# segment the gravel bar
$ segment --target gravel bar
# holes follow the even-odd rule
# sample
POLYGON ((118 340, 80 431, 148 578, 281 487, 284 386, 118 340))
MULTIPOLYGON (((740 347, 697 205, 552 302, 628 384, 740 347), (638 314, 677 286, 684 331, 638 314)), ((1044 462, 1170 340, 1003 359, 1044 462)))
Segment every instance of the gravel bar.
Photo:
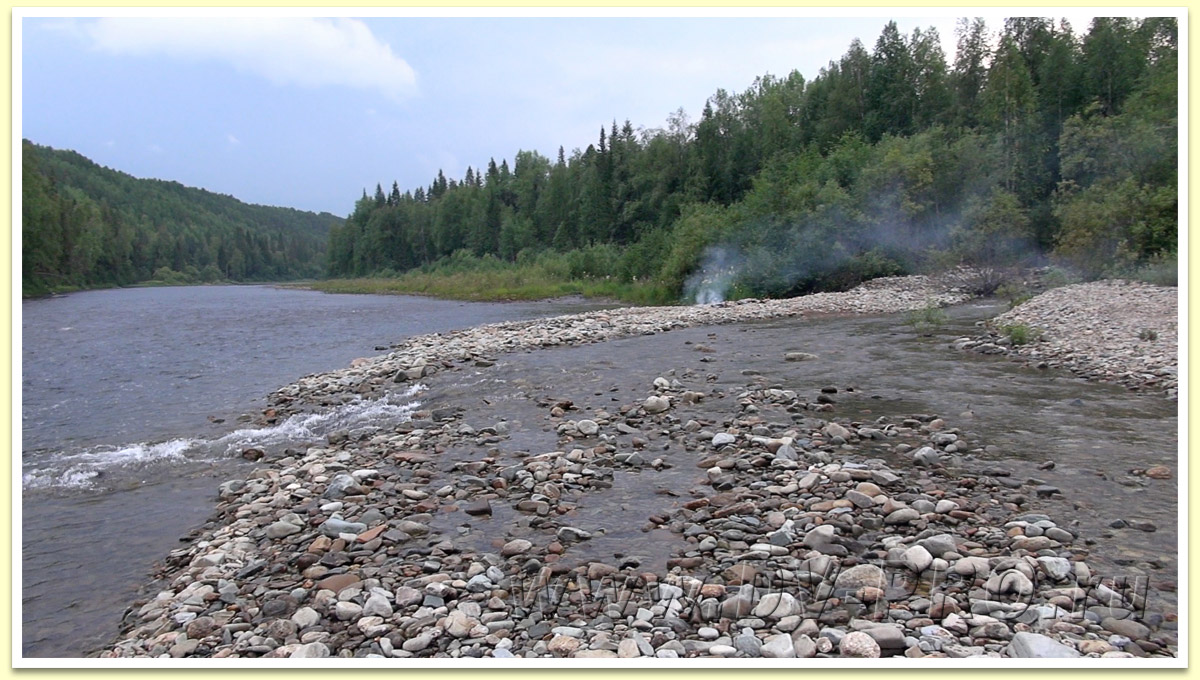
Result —
MULTIPOLYGON (((247 476, 220 484, 216 514, 187 545, 169 553, 149 594, 126 611, 120 636, 99 655, 105 658, 647 658, 972 658, 1174 657, 1179 649, 1175 616, 1145 612, 1146 594, 1093 572, 1086 563, 1090 543, 1070 523, 1028 510, 1029 500, 1059 491, 974 460, 985 445, 933 413, 860 421, 837 416, 829 387, 768 388, 748 383, 742 392, 721 392, 699 381, 657 376, 635 401, 582 413, 571 402, 539 404, 559 444, 554 451, 509 450, 509 424, 473 425, 461 408, 430 408, 398 427, 351 435, 341 431, 302 451, 254 452, 259 466, 247 476), (637 554, 571 565, 572 547, 599 538, 570 522, 578 498, 610 489, 626 474, 665 479, 675 466, 688 466, 692 483, 661 491, 675 498, 670 510, 647 515, 642 531, 664 532, 665 569, 650 569, 637 554), (491 549, 467 548, 436 518, 460 510, 473 517, 511 516, 521 521, 489 524, 491 549), (474 453, 450 466, 453 451, 474 453), (659 455, 666 441, 677 453, 659 455)), ((883 313, 963 301, 970 296, 957 278, 904 277, 874 281, 847 293, 691 307, 612 310, 418 337, 343 371, 308 377, 275 393, 268 417, 387 392, 398 383, 432 380, 464 366, 486 369, 500 352, 590 342, 681 327, 812 313, 883 313)), ((779 361, 811 361, 811 355, 789 351, 779 361)))
POLYGON ((992 320, 987 334, 980 337, 959 339, 953 344, 956 348, 996 354, 1007 353, 1040 368, 1065 368, 1088 379, 1121 384, 1135 390, 1161 393, 1174 400, 1178 394, 1178 289, 1122 280, 1105 280, 1050 289, 992 320), (1023 324, 1040 332, 1040 337, 1028 344, 1014 345, 1004 331, 1006 326, 1023 324))

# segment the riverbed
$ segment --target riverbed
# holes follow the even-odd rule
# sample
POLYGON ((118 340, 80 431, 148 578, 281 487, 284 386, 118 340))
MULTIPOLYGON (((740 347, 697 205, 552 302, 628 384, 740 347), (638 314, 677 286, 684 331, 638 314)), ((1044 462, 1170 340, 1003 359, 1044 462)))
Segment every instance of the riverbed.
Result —
MULTIPOLYGON (((656 376, 700 386, 715 398, 687 407, 690 416, 720 422, 740 392, 771 386, 814 394, 829 388, 831 415, 863 422, 922 414, 941 415, 981 450, 961 463, 988 467, 1017 481, 1057 487, 1061 493, 1029 498, 1024 510, 1047 513, 1088 541, 1088 563, 1105 575, 1149 582, 1147 607, 1156 622, 1170 627, 1175 614, 1177 483, 1129 473, 1156 463, 1176 469, 1178 422, 1173 402, 1130 394, 1123 388, 1086 382, 1064 372, 1031 369, 1002 358, 951 351, 950 341, 973 332, 976 323, 1003 310, 999 304, 984 302, 954 306, 945 325, 928 334, 917 333, 899 314, 867 317, 817 316, 688 328, 585 345, 500 354, 475 366, 440 373, 423 381, 392 384, 388 399, 346 403, 326 411, 299 415, 276 426, 304 424, 309 437, 396 429, 419 408, 457 412, 463 424, 483 432, 497 428, 495 455, 534 455, 560 447, 560 436, 546 416, 547 404, 570 402, 577 418, 642 400, 656 376), (786 361, 785 355, 810 352, 814 360, 786 361)), ((147 564, 129 565, 117 557, 132 548, 159 559, 212 509, 218 482, 245 476, 246 464, 210 453, 206 461, 173 468, 156 483, 129 485, 122 492, 65 494, 62 489, 44 495, 44 512, 72 530, 104 535, 88 550, 62 555, 72 541, 41 542, 47 559, 64 564, 64 577, 37 580, 41 592, 57 593, 70 584, 80 584, 55 606, 25 594, 25 600, 48 611, 38 645, 75 644, 74 650, 48 653, 77 654, 104 639, 132 599, 128 590, 94 583, 97 564, 128 567, 125 584, 145 577, 147 564), (91 618, 74 616, 74 602, 90 598, 91 618), (154 519, 148 532, 121 531, 132 523, 146 524, 147 508, 154 519), (73 511, 90 519, 78 527, 61 519, 73 511)), ((562 554, 564 566, 636 558, 642 570, 661 571, 686 544, 665 529, 648 526, 648 517, 670 514, 692 487, 704 483, 704 471, 695 467, 696 454, 651 430, 643 434, 646 457, 660 456, 668 465, 651 476, 618 470, 610 488, 576 498, 567 519, 593 536, 562 554)), ((493 550, 499 537, 537 536, 527 517, 494 503, 491 516, 479 517, 454 508, 434 516, 430 527, 462 551, 493 550)), ((427 488, 456 483, 481 452, 477 447, 448 448, 442 452, 427 488)), ((274 449, 303 443, 280 436, 265 445, 274 449)), ((263 442, 246 435, 233 449, 263 442)), ((399 338, 371 339, 379 348, 399 338)))
POLYGON ((22 454, 13 471, 22 481, 22 651, 28 656, 80 656, 113 636, 121 613, 153 566, 212 511, 214 484, 248 464, 235 456, 248 445, 298 445, 355 422, 407 418, 409 398, 358 409, 352 405, 319 418, 286 422, 265 430, 253 426, 270 391, 309 373, 343 368, 354 359, 378 354, 408 336, 502 321, 536 318, 611 306, 578 298, 528 303, 468 303, 409 296, 337 295, 264 286, 203 286, 101 290, 22 302, 22 454))
MULTIPOLYGON (((950 307, 946 324, 931 333, 916 333, 902 315, 784 319, 729 326, 698 327, 583 346, 506 355, 494 366, 435 383, 421 398, 427 405, 462 409, 466 422, 477 428, 504 420, 510 433, 503 449, 536 453, 561 447, 555 430, 544 425, 545 402, 571 401, 575 419, 644 399, 651 381, 662 375, 725 396, 687 406, 690 417, 720 422, 739 392, 769 386, 817 396, 822 388, 833 389, 832 410, 822 415, 870 423, 884 417, 894 422, 914 414, 938 415, 964 432, 963 441, 984 450, 960 462, 1061 490, 1047 498, 1031 497, 1026 508, 1061 519, 1081 535, 1096 541, 1087 561, 1110 575, 1150 583, 1152 599, 1162 612, 1176 612, 1178 487, 1175 479, 1154 480, 1130 472, 1158 464, 1178 473, 1177 403, 1155 396, 1134 394, 1124 387, 1088 382, 1065 371, 1031 369, 1003 358, 949 350, 949 343, 976 330, 976 323, 1005 310, 1003 303, 984 301, 950 307), (795 351, 814 354, 812 361, 786 361, 783 357, 795 351), (1131 525, 1117 530, 1108 525, 1119 519, 1131 525)), ((646 567, 663 569, 671 552, 660 533, 642 533, 647 516, 666 512, 677 501, 662 490, 683 493, 705 475, 695 465, 696 454, 650 432, 648 450, 676 464, 651 478, 627 474, 607 492, 581 496, 573 513, 582 529, 607 531, 603 538, 577 544, 570 559, 578 563, 612 558, 613 551, 647 555, 646 567)), ((486 550, 496 527, 490 524, 458 538, 477 550, 486 550)), ((449 471, 478 452, 450 450, 439 467, 449 471)), ((437 521, 448 530, 468 517, 460 513, 437 521)))

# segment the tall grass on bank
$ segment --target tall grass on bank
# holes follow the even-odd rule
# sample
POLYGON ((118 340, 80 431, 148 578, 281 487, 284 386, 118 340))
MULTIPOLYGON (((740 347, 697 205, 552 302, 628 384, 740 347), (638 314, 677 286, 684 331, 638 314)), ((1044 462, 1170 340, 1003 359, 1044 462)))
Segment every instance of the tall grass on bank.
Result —
POLYGON ((315 282, 305 287, 332 293, 410 294, 471 301, 507 301, 543 299, 573 295, 597 298, 609 298, 640 305, 659 305, 679 303, 679 294, 670 287, 655 281, 602 273, 609 270, 608 253, 574 251, 566 254, 546 253, 536 257, 507 262, 491 256, 478 257, 463 253, 427 266, 400 274, 385 270, 378 275, 369 277, 329 279, 315 282))
POLYGON ((1155 285, 1178 287, 1178 262, 1176 257, 1172 255, 1161 255, 1150 260, 1131 273, 1130 278, 1155 285))

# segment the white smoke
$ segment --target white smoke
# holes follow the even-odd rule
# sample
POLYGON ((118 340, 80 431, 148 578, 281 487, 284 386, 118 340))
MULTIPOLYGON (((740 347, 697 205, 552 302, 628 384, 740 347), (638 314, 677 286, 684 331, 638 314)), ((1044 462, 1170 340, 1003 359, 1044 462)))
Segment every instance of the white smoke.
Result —
POLYGON ((741 257, 735 249, 726 245, 709 246, 705 251, 700 268, 685 281, 684 292, 686 298, 692 300, 694 304, 712 304, 724 302, 741 264, 741 257))

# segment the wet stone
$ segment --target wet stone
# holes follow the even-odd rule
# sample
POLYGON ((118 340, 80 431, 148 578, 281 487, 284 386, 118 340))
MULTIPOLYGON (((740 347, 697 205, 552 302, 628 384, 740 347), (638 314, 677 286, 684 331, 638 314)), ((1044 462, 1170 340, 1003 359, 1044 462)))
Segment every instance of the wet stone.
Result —
POLYGON ((1005 651, 1007 656, 1018 658, 1072 658, 1080 656, 1078 651, 1042 634, 1027 632, 1020 632, 1015 634, 1005 651))

